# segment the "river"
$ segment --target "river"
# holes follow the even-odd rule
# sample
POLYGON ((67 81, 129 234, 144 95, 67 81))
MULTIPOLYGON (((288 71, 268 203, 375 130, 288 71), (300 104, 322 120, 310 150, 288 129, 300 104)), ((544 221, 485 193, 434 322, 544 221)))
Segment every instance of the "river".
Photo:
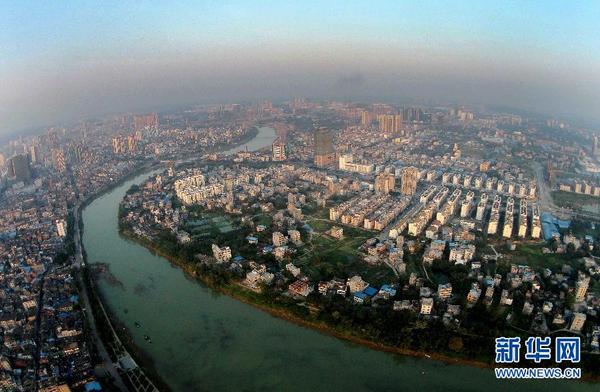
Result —
MULTIPOLYGON (((176 392, 205 391, 362 391, 428 390, 485 391, 505 390, 510 386, 515 390, 543 391, 561 387, 563 391, 595 389, 593 385, 571 381, 522 382, 510 383, 496 380, 492 371, 375 351, 281 320, 226 296, 220 295, 187 277, 182 271, 140 245, 121 236, 118 231, 118 207, 127 189, 149 177, 147 173, 129 180, 93 201, 82 213, 84 226, 83 243, 90 263, 103 262, 108 264, 112 273, 123 285, 111 285, 102 279, 98 283, 104 302, 131 333, 135 342, 151 358, 160 377, 176 392), (153 339, 151 344, 144 341, 144 333, 153 339), (141 323, 140 329, 134 326, 135 321, 141 323)), ((256 138, 230 152, 246 149, 252 151, 271 144, 276 135, 271 128, 260 128, 256 138)))

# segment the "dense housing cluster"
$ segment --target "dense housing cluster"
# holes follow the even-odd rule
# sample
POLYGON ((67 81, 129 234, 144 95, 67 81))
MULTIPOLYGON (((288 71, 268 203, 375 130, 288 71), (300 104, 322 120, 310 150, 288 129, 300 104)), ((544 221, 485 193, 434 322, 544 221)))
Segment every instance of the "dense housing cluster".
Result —
MULTIPOLYGON (((79 271, 84 265, 75 250, 78 209, 104 190, 137 171, 160 166, 162 171, 128 193, 121 205, 120 222, 123 232, 168 253, 187 270, 215 285, 229 285, 314 320, 394 346, 405 340, 408 329, 488 343, 498 332, 510 330, 542 335, 560 331, 582 337, 585 353, 598 352, 599 267, 599 211, 592 201, 598 182, 598 138, 587 130, 549 120, 463 107, 400 107, 395 105, 316 102, 300 99, 289 102, 197 106, 173 113, 120 116, 86 122, 13 141, 1 148, 0 163, 2 174, 0 205, 0 339, 0 385, 7 390, 97 389, 105 372, 97 372, 96 365, 109 371, 119 365, 98 359, 93 348, 102 342, 92 338, 86 326, 79 271), (277 136, 270 147, 257 151, 241 150, 229 155, 220 153, 222 147, 247 141, 257 133, 256 124, 272 126, 277 136)), ((468 353, 482 354, 473 343, 468 353)))

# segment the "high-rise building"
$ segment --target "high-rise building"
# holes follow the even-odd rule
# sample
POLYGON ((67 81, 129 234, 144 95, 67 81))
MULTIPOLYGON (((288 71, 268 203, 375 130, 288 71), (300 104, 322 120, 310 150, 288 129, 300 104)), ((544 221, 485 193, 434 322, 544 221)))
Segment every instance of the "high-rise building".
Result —
POLYGON ((137 142, 138 140, 135 135, 130 135, 128 136, 118 136, 113 138, 112 141, 113 153, 117 155, 127 152, 131 153, 135 153, 137 146, 137 142))
POLYGON ((136 135, 129 135, 127 138, 127 142, 128 152, 131 153, 135 153, 137 145, 137 140, 135 136, 136 135))
POLYGON ((37 145, 31 145, 29 149, 29 154, 31 163, 35 164, 41 162, 41 158, 40 147, 37 145))
POLYGON ((326 166, 330 166, 335 164, 335 151, 333 145, 333 137, 330 131, 324 128, 319 129, 315 130, 314 137, 314 148, 315 152, 314 157, 314 164, 321 167, 326 166))
POLYGON ((286 145, 278 139, 272 145, 272 160, 275 161, 282 161, 286 160, 286 145))
POLYGON ((134 115, 134 129, 137 131, 143 129, 147 127, 152 127, 156 128, 159 124, 159 121, 157 113, 152 113, 144 115, 134 115))
POLYGON ((75 160, 77 163, 81 163, 83 161, 85 149, 84 144, 84 142, 80 142, 72 145, 70 151, 71 149, 71 155, 75 160))
POLYGON ((393 191, 395 187, 395 177, 393 174, 385 173, 380 173, 375 180, 375 191, 379 193, 389 193, 393 191))
POLYGON ((25 154, 19 154, 12 157, 9 161, 8 173, 10 177, 11 177, 18 181, 25 181, 31 179, 31 173, 29 163, 29 157, 25 154))
POLYGON ((462 109, 459 109, 457 113, 457 115, 458 119, 464 122, 471 121, 474 119, 474 113, 472 112, 466 111, 462 109))
POLYGON ((113 152, 114 154, 118 154, 122 153, 125 149, 125 144, 123 138, 119 137, 115 137, 113 138, 112 139, 112 144, 113 152))
POLYGON ((404 121, 409 122, 421 122, 425 121, 425 117, 423 112, 421 109, 412 107, 414 108, 404 108, 402 111, 402 117, 404 121))
POLYGON ((453 147, 452 158, 452 159, 457 160, 455 159, 460 159, 461 155, 461 151, 459 146, 458 143, 455 143, 453 147))
POLYGON ((379 128, 379 130, 383 132, 396 133, 400 132, 402 128, 402 123, 403 119, 402 114, 382 114, 377 117, 379 128))
POLYGON ((56 223, 57 232, 60 237, 65 237, 67 234, 67 224, 65 220, 63 219, 59 220, 56 220, 55 225, 56 223))
POLYGON ((577 312, 576 311, 573 315, 571 323, 570 328, 571 331, 578 332, 582 330, 586 320, 586 314, 577 312))
POLYGON ((396 114, 395 116, 394 114, 393 128, 393 132, 397 133, 401 131, 402 129, 403 118, 401 114, 396 114))
POLYGON ((401 193, 404 195, 413 195, 416 191, 419 173, 418 169, 414 167, 408 167, 404 168, 401 174, 401 193))
POLYGON ((66 171, 66 162, 64 152, 60 149, 53 149, 52 152, 52 158, 53 164, 55 168, 58 172, 62 172, 66 171))
POLYGON ((599 154, 599 137, 597 136, 593 136, 592 153, 595 157, 596 156, 599 154))
POLYGON ((590 277, 585 275, 581 275, 576 283, 575 298, 576 303, 577 302, 581 302, 585 300, 590 281, 590 277))
POLYGON ((361 125, 364 127, 369 127, 371 124, 372 120, 372 116, 370 112, 366 111, 362 111, 361 116, 361 125))

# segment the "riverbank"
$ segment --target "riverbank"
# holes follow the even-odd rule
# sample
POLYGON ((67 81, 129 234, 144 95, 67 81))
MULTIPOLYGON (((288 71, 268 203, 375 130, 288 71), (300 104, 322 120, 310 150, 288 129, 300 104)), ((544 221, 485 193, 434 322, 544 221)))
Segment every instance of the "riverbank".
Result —
POLYGON ((426 352, 397 347, 376 342, 365 337, 339 331, 323 322, 301 318, 282 306, 262 304, 251 298, 260 294, 244 289, 236 283, 232 283, 225 286, 215 284, 205 276, 196 273, 190 263, 184 261, 179 258, 164 251, 158 247, 148 239, 139 237, 129 230, 120 230, 120 234, 127 239, 144 247, 154 254, 166 259, 173 265, 181 269, 191 278, 217 292, 230 297, 276 317, 306 328, 310 328, 331 336, 376 350, 401 355, 430 359, 443 362, 448 364, 474 366, 480 368, 492 368, 491 364, 485 362, 455 357, 433 352, 426 352))
MULTIPOLYGON (((194 265, 184 261, 179 258, 164 251, 147 239, 136 236, 133 232, 126 230, 120 230, 120 234, 128 240, 136 243, 147 249, 153 254, 168 260, 170 264, 182 270, 188 277, 218 293, 234 299, 272 316, 292 323, 301 327, 311 329, 332 337, 374 350, 392 354, 436 361, 449 365, 465 366, 491 370, 496 366, 492 363, 456 356, 452 356, 437 352, 431 352, 416 350, 394 346, 377 342, 367 337, 354 334, 347 331, 341 331, 321 321, 311 320, 298 316, 284 306, 273 303, 268 304, 257 301, 255 297, 261 294, 245 289, 236 282, 225 285, 216 284, 205 276, 197 273, 194 269, 194 265)), ((592 383, 600 382, 600 377, 598 377, 583 373, 581 381, 592 383)))
POLYGON ((81 274, 81 283, 86 285, 89 298, 89 302, 90 310, 93 314, 99 336, 104 345, 107 345, 112 349, 106 354, 110 356, 111 362, 117 363, 124 357, 130 356, 142 371, 137 373, 135 377, 137 385, 132 385, 133 381, 130 377, 124 377, 126 373, 121 370, 120 371, 122 381, 128 385, 128 389, 132 387, 136 390, 142 384, 150 390, 154 390, 152 384, 158 389, 162 391, 169 392, 170 388, 159 375, 150 356, 140 347, 134 344, 129 332, 112 311, 104 306, 102 302, 102 296, 97 288, 95 280, 87 267, 79 274, 81 274))
MULTIPOLYGON (((148 377, 150 383, 157 385, 161 391, 169 391, 170 387, 159 375, 151 357, 142 346, 135 344, 131 333, 112 308, 104 306, 105 300, 102 293, 97 289, 95 280, 88 275, 87 260, 87 254, 83 245, 84 224, 82 214, 85 208, 96 200, 134 178, 145 175, 148 177, 165 166, 165 161, 150 160, 139 163, 126 172, 117 180, 106 184, 93 193, 84 198, 72 207, 75 219, 78 246, 76 267, 80 268, 79 273, 81 280, 81 289, 86 290, 91 300, 87 307, 89 312, 94 312, 97 317, 88 317, 89 321, 103 328, 103 337, 100 341, 100 345, 108 343, 113 347, 121 345, 148 377), (111 330, 114 336, 109 338, 106 331, 111 330), (119 343, 113 341, 115 337, 119 343)), ((252 127, 232 145, 219 145, 201 152, 191 154, 179 159, 176 163, 189 162, 200 159, 206 154, 215 153, 232 150, 250 142, 259 135, 259 128, 252 127)), ((106 363, 115 363, 119 360, 113 351, 111 360, 106 359, 106 363)), ((139 373, 136 379, 141 380, 139 373)), ((105 350, 107 356, 112 355, 105 350)), ((119 378, 116 374, 112 378, 119 378)))
MULTIPOLYGON (((80 202, 79 211, 82 211, 88 205, 96 199, 111 191, 122 184, 131 179, 148 171, 148 176, 150 176, 152 171, 159 169, 165 165, 165 161, 147 161, 138 166, 136 166, 115 181, 107 184, 91 195, 87 196, 84 200, 80 202)), ((260 131, 255 127, 251 127, 247 133, 232 144, 221 144, 208 149, 206 151, 190 154, 179 159, 177 162, 188 162, 194 158, 201 159, 198 155, 216 153, 236 148, 247 143, 256 137, 260 131)))
POLYGON ((213 147, 209 149, 204 153, 217 153, 228 150, 236 148, 249 142, 255 138, 259 133, 257 126, 253 126, 240 138, 231 144, 220 144, 213 147))

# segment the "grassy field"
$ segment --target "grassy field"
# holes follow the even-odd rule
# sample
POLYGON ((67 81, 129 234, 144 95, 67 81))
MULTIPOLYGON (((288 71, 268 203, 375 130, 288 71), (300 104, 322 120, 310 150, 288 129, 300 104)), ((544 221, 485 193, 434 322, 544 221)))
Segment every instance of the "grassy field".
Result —
POLYGON ((221 233, 227 233, 236 230, 232 221, 226 216, 206 213, 195 219, 186 222, 185 229, 193 235, 204 236, 210 233, 218 232, 221 233))
POLYGON ((588 195, 569 192, 559 191, 552 191, 552 197, 556 205, 560 207, 566 207, 571 208, 575 210, 584 210, 588 212, 593 212, 600 213, 600 197, 596 197, 588 195))
POLYGON ((315 232, 322 233, 330 229, 334 224, 328 221, 321 220, 315 219, 311 219, 307 221, 307 222, 312 228, 315 232))
POLYGON ((322 207, 318 207, 317 208, 316 203, 310 203, 305 208, 304 206, 303 211, 307 217, 317 218, 324 219, 328 219, 329 217, 329 209, 327 208, 322 207))
POLYGON ((542 244, 519 244, 514 252, 506 254, 503 260, 511 263, 528 265, 536 269, 548 268, 554 271, 560 270, 563 264, 567 264, 572 265, 579 262, 578 261, 561 254, 542 254, 542 248, 546 245, 542 244))
POLYGON ((367 281, 372 284, 377 285, 390 282, 394 277, 393 273, 388 266, 370 266, 360 258, 358 248, 368 239, 373 237, 375 233, 356 228, 344 227, 344 239, 333 239, 325 234, 336 223, 318 219, 310 219, 307 223, 313 228, 314 232, 312 238, 305 248, 295 258, 295 264, 303 267, 307 274, 316 280, 329 278, 335 276, 341 277, 359 274, 367 281))
POLYGON ((265 226, 269 226, 271 225, 273 220, 271 215, 269 214, 261 214, 256 217, 256 224, 265 225, 265 226))
POLYGON ((591 176, 579 173, 572 171, 566 171, 556 170, 554 173, 556 177, 557 180, 571 180, 575 179, 582 180, 590 180, 591 176))
POLYGON ((572 222, 569 231, 574 235, 580 237, 587 235, 592 236, 596 241, 600 236, 600 224, 594 224, 594 226, 589 222, 576 220, 572 222))
POLYGON ((597 295, 600 295, 600 280, 594 280, 592 281, 592 285, 589 290, 597 295))
POLYGON ((461 150, 462 156, 466 157, 470 157, 476 159, 481 159, 485 158, 485 151, 483 148, 479 148, 465 144, 461 146, 461 150))

